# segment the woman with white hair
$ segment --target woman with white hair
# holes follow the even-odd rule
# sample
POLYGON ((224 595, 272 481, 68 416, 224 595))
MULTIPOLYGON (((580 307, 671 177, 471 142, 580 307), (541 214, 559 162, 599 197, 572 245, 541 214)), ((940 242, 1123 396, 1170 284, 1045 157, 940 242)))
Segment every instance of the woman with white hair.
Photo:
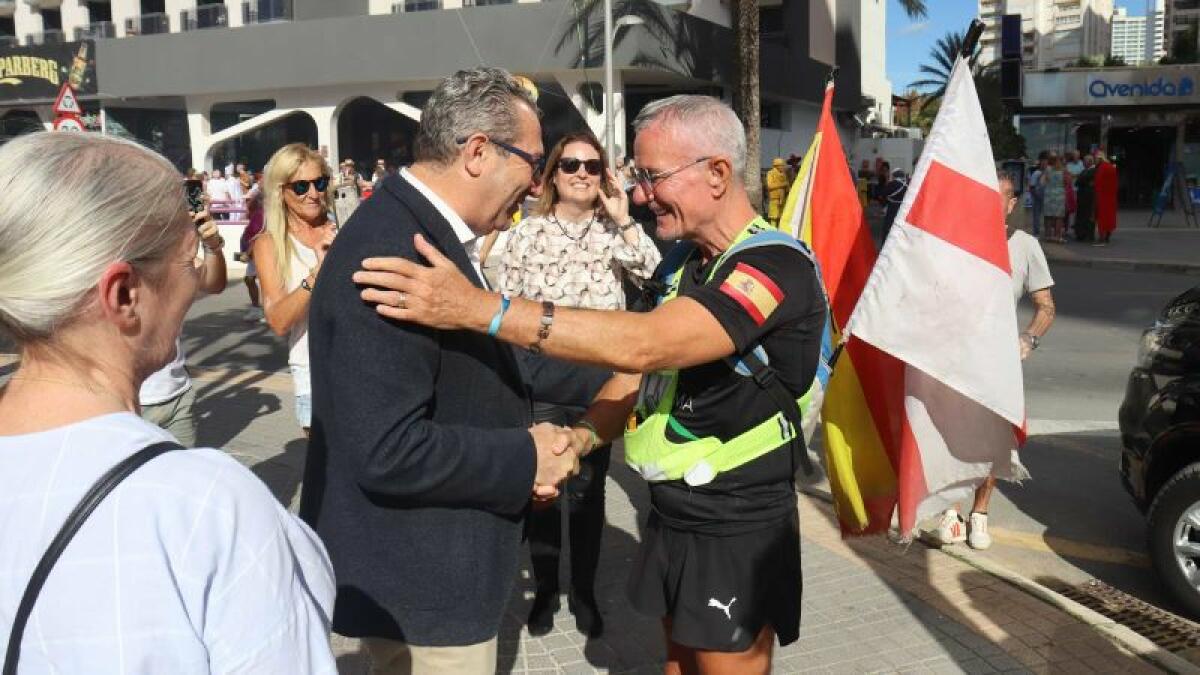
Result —
POLYGON ((259 275, 263 308, 268 325, 278 336, 287 336, 289 345, 289 366, 293 377, 296 418, 307 436, 311 423, 311 390, 308 353, 307 324, 308 307, 319 270, 336 231, 336 226, 328 216, 331 194, 330 170, 321 155, 300 142, 282 147, 272 156, 265 168, 262 182, 264 218, 264 231, 254 241, 252 251, 259 275))
POLYGON ((142 380, 172 360, 183 318, 198 289, 197 234, 187 211, 178 172, 162 157, 131 142, 90 134, 35 133, 0 146, 0 181, 7 195, 0 203, 0 331, 20 348, 20 366, 0 392, 0 541, 0 633, 9 645, 5 667, 24 672, 336 672, 327 636, 334 592, 331 567, 323 547, 308 527, 283 509, 259 479, 220 450, 182 450, 169 434, 138 417, 138 391, 142 380), (86 514, 65 549, 52 542, 80 512, 86 514), (134 469, 105 494, 105 478, 120 466, 134 469))

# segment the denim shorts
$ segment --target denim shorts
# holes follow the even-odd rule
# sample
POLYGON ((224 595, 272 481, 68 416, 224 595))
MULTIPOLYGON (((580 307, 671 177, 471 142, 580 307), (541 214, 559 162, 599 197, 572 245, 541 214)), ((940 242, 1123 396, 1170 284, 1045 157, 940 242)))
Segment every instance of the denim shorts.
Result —
POLYGON ((295 413, 297 420, 302 427, 307 428, 311 427, 312 408, 311 395, 307 394, 304 395, 297 395, 295 398, 295 413))

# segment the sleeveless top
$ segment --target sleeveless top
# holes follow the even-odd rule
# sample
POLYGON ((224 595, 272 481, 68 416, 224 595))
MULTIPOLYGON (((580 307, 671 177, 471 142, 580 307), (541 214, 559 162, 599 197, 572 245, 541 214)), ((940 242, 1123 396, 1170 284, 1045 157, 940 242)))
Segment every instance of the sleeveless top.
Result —
MULTIPOLYGON (((296 395, 310 394, 310 384, 307 377, 307 369, 309 362, 307 331, 307 317, 292 327, 288 334, 289 354, 289 366, 293 366, 293 372, 296 395), (296 365, 304 369, 303 382, 296 370, 296 365)), ((289 293, 300 287, 302 282, 317 265, 316 253, 295 237, 289 233, 291 254, 288 277, 285 290, 289 293)))

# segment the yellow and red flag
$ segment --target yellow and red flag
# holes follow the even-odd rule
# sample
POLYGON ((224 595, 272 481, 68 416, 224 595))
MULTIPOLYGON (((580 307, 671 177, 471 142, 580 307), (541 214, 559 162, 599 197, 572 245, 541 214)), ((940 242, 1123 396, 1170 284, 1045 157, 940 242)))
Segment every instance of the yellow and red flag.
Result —
MULTIPOLYGON (((834 367, 821 408, 827 471, 843 535, 886 532, 897 501, 900 412, 903 405, 903 363, 866 343, 853 338, 844 345, 834 367)), ((780 221, 780 228, 808 244, 818 261, 831 306, 834 345, 841 342, 841 332, 863 290, 877 256, 832 114, 833 84, 828 85, 818 128, 792 187, 780 221)))

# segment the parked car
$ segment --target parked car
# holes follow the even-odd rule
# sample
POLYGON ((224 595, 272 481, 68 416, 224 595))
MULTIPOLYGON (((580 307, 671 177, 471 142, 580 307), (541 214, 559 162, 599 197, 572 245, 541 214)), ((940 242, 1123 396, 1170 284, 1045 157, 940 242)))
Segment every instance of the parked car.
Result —
POLYGON ((1125 486, 1148 519, 1148 549, 1162 583, 1196 617, 1200 617, 1200 285, 1173 299, 1141 338, 1136 364, 1131 373, 1119 415, 1123 449, 1119 470, 1125 486))

